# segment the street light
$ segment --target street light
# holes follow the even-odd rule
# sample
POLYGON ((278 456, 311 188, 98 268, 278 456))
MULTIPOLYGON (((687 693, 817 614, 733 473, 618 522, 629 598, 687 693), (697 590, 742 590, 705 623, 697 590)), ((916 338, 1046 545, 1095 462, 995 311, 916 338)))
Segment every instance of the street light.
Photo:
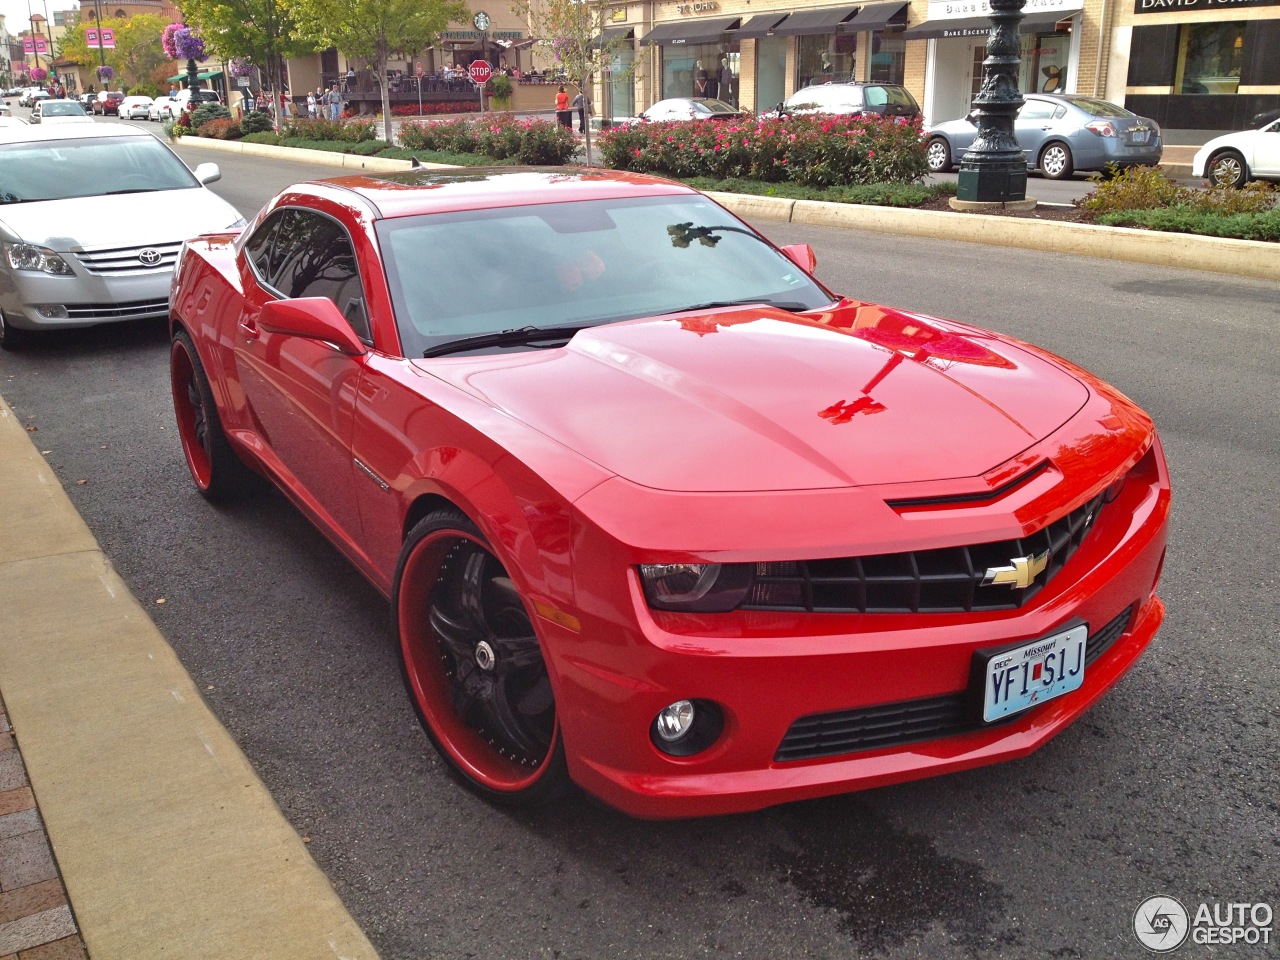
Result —
POLYGON ((1024 100, 1019 89, 1020 48, 1019 31, 1025 0, 990 0, 990 20, 992 24, 986 45, 987 57, 983 63, 983 83, 972 104, 978 132, 977 137, 962 159, 958 178, 957 193, 951 204, 955 209, 971 209, 994 205, 1024 209, 1034 208, 1036 201, 1026 199, 1027 167, 1025 156, 1014 133, 1014 122, 1024 100))

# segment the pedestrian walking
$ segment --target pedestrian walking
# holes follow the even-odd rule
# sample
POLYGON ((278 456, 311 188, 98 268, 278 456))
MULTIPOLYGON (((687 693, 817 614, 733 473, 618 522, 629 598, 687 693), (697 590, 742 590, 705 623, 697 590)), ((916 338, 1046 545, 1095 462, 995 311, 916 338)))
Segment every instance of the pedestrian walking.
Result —
POLYGON ((590 103, 589 98, 585 97, 580 90, 572 101, 572 110, 578 114, 578 126, 579 132, 585 134, 587 121, 587 114, 590 103))
POLYGON ((327 100, 329 108, 329 119, 333 121, 339 120, 341 116, 341 108, 342 98, 337 84, 335 82, 332 86, 327 96, 327 100))

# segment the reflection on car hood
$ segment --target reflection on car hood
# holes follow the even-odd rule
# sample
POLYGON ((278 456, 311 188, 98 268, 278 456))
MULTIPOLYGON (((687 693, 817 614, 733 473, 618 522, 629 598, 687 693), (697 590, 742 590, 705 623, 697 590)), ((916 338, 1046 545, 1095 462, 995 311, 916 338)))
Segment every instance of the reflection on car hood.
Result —
POLYGON ((0 234, 8 233, 19 239, 63 252, 78 248, 120 247, 189 239, 202 233, 226 230, 239 216, 238 211, 206 188, 187 189, 74 198, 63 200, 0 205, 0 234))
POLYGON ((981 336, 962 336, 909 314, 855 302, 818 320, 760 307, 614 324, 579 332, 565 349, 418 362, 417 366, 457 385, 627 480, 656 489, 707 491, 811 489, 976 476, 1010 459, 1067 421, 1088 399, 1085 386, 1057 366, 1010 343, 981 336))

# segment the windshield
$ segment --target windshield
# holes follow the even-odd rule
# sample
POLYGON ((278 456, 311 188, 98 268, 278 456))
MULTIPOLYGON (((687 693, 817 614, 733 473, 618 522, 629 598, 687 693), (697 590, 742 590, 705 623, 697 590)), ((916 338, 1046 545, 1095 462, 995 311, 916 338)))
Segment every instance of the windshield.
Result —
POLYGON ((794 94, 787 102, 788 107, 801 109, 809 107, 826 108, 858 108, 862 106, 862 88, 834 84, 804 88, 794 94))
POLYGON ((50 140, 0 145, 0 204, 56 200, 116 193, 183 189, 199 187, 199 183, 183 163, 153 136, 50 140))
POLYGON ((82 106, 72 101, 52 101, 41 105, 40 111, 43 117, 47 117, 64 115, 69 116, 87 116, 82 106))
POLYGON ((815 309, 832 302, 832 297, 785 257, 731 215, 702 196, 685 196, 583 201, 442 214, 379 221, 377 227, 405 356, 420 356, 424 350, 456 338, 517 329, 583 326, 680 311, 709 303, 746 300, 784 305, 788 309, 815 309))

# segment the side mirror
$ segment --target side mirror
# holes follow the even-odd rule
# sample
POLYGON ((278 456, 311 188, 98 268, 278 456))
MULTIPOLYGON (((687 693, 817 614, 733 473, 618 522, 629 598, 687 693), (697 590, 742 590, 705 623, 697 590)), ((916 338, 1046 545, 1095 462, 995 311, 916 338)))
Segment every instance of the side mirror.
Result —
POLYGON ((257 319, 258 325, 264 331, 317 340, 331 344, 346 354, 354 356, 363 355, 367 350, 333 301, 322 297, 303 298, 270 301, 264 305, 257 319))
POLYGON ((811 275, 816 268, 816 256, 811 246, 807 243, 784 246, 780 248, 787 257, 811 275))
POLYGON ((198 181, 203 184, 208 184, 220 180, 221 176, 220 167, 214 163, 202 163, 197 166, 193 172, 198 181))

